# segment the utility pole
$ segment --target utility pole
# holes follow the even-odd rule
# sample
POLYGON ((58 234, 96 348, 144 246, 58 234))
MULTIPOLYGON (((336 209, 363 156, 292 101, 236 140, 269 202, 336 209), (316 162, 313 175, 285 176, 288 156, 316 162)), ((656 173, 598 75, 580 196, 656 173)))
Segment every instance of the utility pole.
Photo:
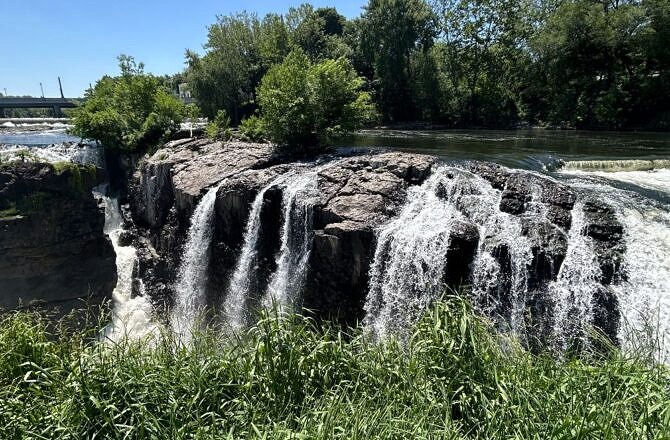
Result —
POLYGON ((61 80, 59 76, 58 77, 58 81, 59 85, 60 93, 62 99, 66 99, 64 97, 62 86, 61 80))
POLYGON ((44 92, 42 82, 40 82, 41 93, 41 97, 44 98, 44 92))

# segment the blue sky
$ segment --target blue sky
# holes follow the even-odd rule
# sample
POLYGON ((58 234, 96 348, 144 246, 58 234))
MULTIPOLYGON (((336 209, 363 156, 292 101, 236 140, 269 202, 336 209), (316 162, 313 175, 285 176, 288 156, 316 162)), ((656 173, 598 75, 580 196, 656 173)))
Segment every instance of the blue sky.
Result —
MULTIPOLYGON (((176 73, 184 68, 184 52, 187 47, 202 52, 202 46, 206 39, 207 26, 215 22, 215 16, 244 10, 257 12, 260 16, 270 12, 285 12, 291 6, 298 6, 302 1, 271 1, 249 0, 241 1, 181 0, 0 0, 0 28, 2 32, 0 55, 0 92, 12 95, 41 95, 39 82, 43 83, 45 96, 58 96, 57 76, 61 77, 66 97, 81 96, 87 87, 105 74, 114 74, 118 71, 116 57, 123 52, 145 63, 147 71, 157 74, 176 73)), ((315 6, 334 6, 346 17, 358 16, 366 0, 329 1, 310 1, 315 6)))

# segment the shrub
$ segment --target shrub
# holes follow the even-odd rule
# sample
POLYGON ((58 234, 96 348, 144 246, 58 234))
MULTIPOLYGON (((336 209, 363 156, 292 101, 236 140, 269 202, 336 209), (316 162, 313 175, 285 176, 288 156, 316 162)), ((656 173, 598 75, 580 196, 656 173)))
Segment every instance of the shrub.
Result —
POLYGON ((214 140, 221 140, 226 141, 231 138, 230 119, 225 110, 218 110, 214 120, 209 123, 206 128, 206 133, 208 137, 214 140))
POLYGON ((242 139, 245 140, 255 142, 260 142, 265 140, 265 128, 263 124, 263 120, 259 117, 255 115, 249 117, 242 120, 239 127, 239 132, 242 139))
POLYGON ((364 82, 356 73, 348 61, 343 58, 312 64, 307 56, 301 51, 294 51, 286 57, 282 63, 271 68, 263 78, 258 89, 258 100, 265 128, 270 139, 289 152, 299 152, 315 147, 317 151, 335 140, 359 128, 373 116, 373 111, 369 94, 361 90, 364 82))
POLYGON ((177 129, 183 118, 184 105, 161 86, 161 82, 157 77, 144 73, 142 63, 136 64, 133 58, 123 55, 118 58, 122 75, 115 77, 105 76, 97 82, 93 89, 88 91, 85 103, 74 111, 74 115, 72 133, 87 139, 92 139, 113 150, 137 151, 156 146, 167 139, 170 132, 177 129))

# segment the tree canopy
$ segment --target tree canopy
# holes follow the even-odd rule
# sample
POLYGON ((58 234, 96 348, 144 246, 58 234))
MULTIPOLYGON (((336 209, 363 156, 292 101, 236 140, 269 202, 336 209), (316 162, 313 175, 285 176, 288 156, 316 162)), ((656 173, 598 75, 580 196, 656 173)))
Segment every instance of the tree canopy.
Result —
POLYGON ((359 17, 347 19, 334 8, 315 8, 305 3, 282 14, 270 14, 262 18, 248 13, 219 17, 210 28, 203 57, 188 51, 187 80, 205 116, 214 117, 219 109, 226 110, 234 125, 258 112, 257 90, 264 75, 294 50, 302 51, 312 63, 345 58, 364 80, 360 89, 368 91, 384 122, 425 121, 455 127, 512 127, 519 123, 573 127, 620 129, 627 128, 670 129, 670 2, 662 0, 369 0, 359 17))
POLYGON ((171 95, 162 85, 161 80, 155 76, 144 73, 144 65, 136 62, 131 56, 122 55, 118 58, 121 75, 114 77, 106 76, 99 80, 92 89, 87 92, 84 104, 75 110, 72 132, 84 138, 95 140, 111 149, 134 151, 149 148, 158 144, 173 130, 177 128, 183 117, 184 107, 182 103, 171 95))

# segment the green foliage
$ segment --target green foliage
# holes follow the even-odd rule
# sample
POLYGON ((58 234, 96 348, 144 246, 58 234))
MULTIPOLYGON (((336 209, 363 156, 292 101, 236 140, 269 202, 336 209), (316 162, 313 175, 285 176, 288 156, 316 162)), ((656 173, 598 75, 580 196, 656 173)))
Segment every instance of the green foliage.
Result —
POLYGON ((265 140, 265 128, 263 124, 263 120, 259 117, 255 115, 249 117, 242 120, 239 126, 239 132, 243 140, 246 140, 254 142, 260 142, 265 140))
POLYGON ((258 99, 265 129, 271 140, 293 152, 303 151, 311 147, 322 147, 360 127, 373 116, 373 111, 369 94, 361 90, 363 83, 346 59, 328 60, 313 64, 302 51, 293 51, 282 64, 272 67, 263 79, 258 90, 258 99))
POLYGON ((410 64, 412 55, 417 52, 428 50, 432 46, 435 35, 435 16, 425 0, 370 0, 362 17, 362 46, 366 57, 371 60, 371 64, 374 68, 374 78, 377 94, 377 103, 384 115, 392 120, 406 120, 415 118, 416 109, 411 95, 412 81, 410 64))
POLYGON ((68 178, 68 186, 72 192, 81 194, 87 191, 86 182, 95 182, 97 178, 97 170, 94 164, 77 164, 70 162, 56 162, 51 165, 57 174, 67 174, 68 178))
POLYGON ((467 127, 513 127, 523 121, 536 124, 588 128, 670 128, 670 7, 667 0, 618 1, 572 0, 534 2, 530 0, 369 0, 361 16, 348 21, 333 8, 317 8, 305 3, 282 16, 271 14, 262 19, 249 13, 223 17, 211 28, 204 58, 189 53, 189 81, 205 115, 213 119, 218 109, 226 109, 235 125, 258 110, 256 91, 264 74, 293 50, 302 50, 312 63, 346 57, 365 82, 362 89, 369 91, 384 121, 398 122, 420 120, 467 127))
POLYGON ((208 41, 205 46, 207 53, 202 57, 187 50, 187 61, 189 66, 187 78, 189 85, 205 116, 214 118, 218 110, 223 109, 232 117, 232 122, 238 124, 244 115, 252 112, 256 88, 261 78, 270 66, 281 61, 289 50, 289 39, 288 32, 281 17, 271 13, 261 20, 255 14, 242 13, 235 15, 218 17, 217 23, 209 28, 208 41))
POLYGON ((390 438, 491 439, 498 438, 583 439, 666 438, 670 428, 670 373, 666 366, 648 364, 614 349, 602 357, 557 361, 549 357, 533 355, 495 333, 490 324, 474 315, 467 303, 457 298, 435 306, 417 325, 410 340, 404 345, 392 340, 375 344, 358 330, 349 333, 297 316, 263 315, 256 326, 237 338, 228 331, 204 330, 187 349, 175 342, 169 334, 148 341, 101 344, 88 339, 88 334, 52 335, 48 322, 37 314, 15 311, 0 320, 0 438, 129 438, 324 438, 362 439, 390 438))
POLYGON ((171 131, 176 129, 183 118, 184 106, 165 89, 158 78, 143 72, 143 63, 136 64, 133 58, 123 55, 118 58, 121 75, 117 77, 104 77, 97 82, 93 89, 88 91, 85 103, 75 111, 72 132, 84 138, 96 140, 110 149, 136 151, 153 147, 164 141, 171 131))
POLYGON ((210 139, 217 140, 221 140, 225 141, 229 140, 231 136, 230 123, 230 119, 225 111, 226 110, 219 110, 216 115, 213 121, 207 125, 206 130, 207 135, 210 139))

